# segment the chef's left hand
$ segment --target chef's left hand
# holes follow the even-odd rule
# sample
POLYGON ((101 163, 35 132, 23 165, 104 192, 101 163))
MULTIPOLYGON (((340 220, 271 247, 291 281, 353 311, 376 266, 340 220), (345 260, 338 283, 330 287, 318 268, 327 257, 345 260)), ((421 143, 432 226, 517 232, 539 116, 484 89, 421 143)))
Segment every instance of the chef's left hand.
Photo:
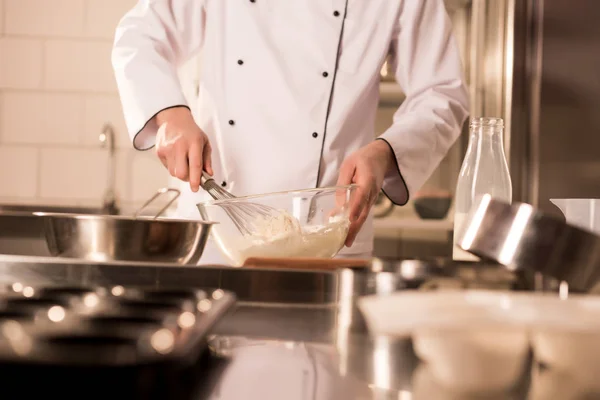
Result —
POLYGON ((349 214, 351 223, 345 244, 348 248, 352 245, 355 239, 357 234, 367 218, 370 210, 375 202, 382 187, 384 178, 387 172, 392 166, 394 154, 387 143, 382 140, 376 140, 358 150, 351 155, 342 163, 337 184, 342 185, 357 184, 358 188, 351 198, 349 206, 350 207, 349 214))

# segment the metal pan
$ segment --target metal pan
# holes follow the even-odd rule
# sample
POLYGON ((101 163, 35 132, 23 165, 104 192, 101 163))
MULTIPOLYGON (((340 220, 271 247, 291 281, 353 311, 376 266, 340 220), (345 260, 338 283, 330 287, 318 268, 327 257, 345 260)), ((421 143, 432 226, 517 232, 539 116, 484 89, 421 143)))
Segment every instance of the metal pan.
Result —
POLYGON ((466 219, 462 230, 458 232, 457 243, 463 249, 482 258, 492 259, 514 271, 523 270, 538 272, 545 276, 568 282, 570 290, 589 291, 600 279, 600 237, 588 231, 571 226, 560 220, 534 209, 531 205, 524 203, 516 203, 510 204, 494 199, 489 195, 484 195, 475 203, 466 219))
POLYGON ((109 262, 114 261, 188 264, 197 264, 204 250, 213 222, 182 220, 159 217, 180 194, 179 190, 162 188, 131 217, 107 215, 47 213, 35 213, 44 218, 45 235, 49 251, 54 256, 81 259, 98 262, 109 262), (168 192, 173 192, 177 194, 153 217, 140 216, 141 211, 160 196, 168 192))
POLYGON ((4 372, 20 365, 29 367, 43 365, 54 367, 82 366, 98 367, 146 365, 157 362, 176 361, 185 365, 196 360, 213 328, 235 305, 235 295, 227 291, 209 288, 184 289, 164 289, 137 287, 95 287, 90 290, 82 287, 79 293, 72 287, 43 287, 30 287, 28 291, 7 290, 0 293, 0 363, 4 372), (190 302, 193 307, 187 307, 190 302))

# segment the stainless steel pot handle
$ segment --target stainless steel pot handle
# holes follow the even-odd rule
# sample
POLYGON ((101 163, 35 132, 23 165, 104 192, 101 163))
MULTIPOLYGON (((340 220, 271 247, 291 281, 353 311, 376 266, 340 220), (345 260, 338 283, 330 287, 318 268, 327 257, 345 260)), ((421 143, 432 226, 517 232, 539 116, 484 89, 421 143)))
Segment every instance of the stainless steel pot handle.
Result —
POLYGON ((180 195, 182 193, 178 189, 170 188, 161 188, 134 213, 134 218, 137 218, 141 212, 159 197, 168 192, 176 193, 170 201, 161 209, 159 211, 153 218, 154 219, 158 218, 180 195))

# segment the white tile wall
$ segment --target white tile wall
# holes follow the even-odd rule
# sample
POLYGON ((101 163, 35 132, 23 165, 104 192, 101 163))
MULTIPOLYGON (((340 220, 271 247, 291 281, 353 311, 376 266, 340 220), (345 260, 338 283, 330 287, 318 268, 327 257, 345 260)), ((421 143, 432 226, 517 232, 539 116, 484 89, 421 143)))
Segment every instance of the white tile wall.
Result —
MULTIPOLYGON (((54 199, 66 198, 86 200, 102 199, 106 187, 107 177, 107 167, 108 157, 106 152, 101 149, 71 148, 46 148, 41 150, 40 167, 40 197, 54 199)), ((116 185, 118 193, 128 193, 126 174, 117 174, 116 185)), ((117 155, 117 164, 123 164, 124 157, 117 155)))
POLYGON ((54 144, 77 145, 83 126, 83 106, 82 95, 78 94, 58 93, 30 91, 6 91, 2 96, 2 106, 0 110, 0 137, 3 143, 11 144, 15 143, 24 144, 54 144))
POLYGON ((4 0, 0 0, 0 33, 1 35, 4 31, 4 0))
POLYGON ((110 42, 71 40, 48 40, 44 45, 45 57, 45 88, 52 90, 84 91, 101 92, 116 92, 116 86, 110 60, 112 46, 110 42))
POLYGON ((0 203, 100 205, 106 187, 108 152, 100 144, 98 137, 105 122, 114 126, 117 136, 117 195, 124 209, 131 209, 151 196, 158 188, 168 185, 167 173, 151 151, 143 153, 133 150, 127 134, 111 66, 110 55, 115 27, 126 11, 135 5, 136 0, 0 0, 0 203))
POLYGON ((3 145, 0 149, 0 196, 5 196, 15 198, 35 198, 37 193, 38 149, 30 147, 28 148, 3 145))
POLYGON ((0 88, 40 88, 42 84, 43 68, 43 42, 38 39, 5 37, 0 38, 0 88))
POLYGON ((117 134, 116 141, 117 147, 124 148, 132 148, 131 142, 127 133, 120 101, 118 95, 90 94, 85 97, 83 114, 84 122, 84 127, 81 133, 81 143, 91 146, 97 146, 99 142, 99 135, 103 126, 106 121, 110 121, 117 134))
POLYGON ((106 171, 105 167, 107 160, 106 153, 99 149, 65 149, 50 148, 41 150, 40 198, 77 198, 81 199, 102 198, 102 183, 106 181, 106 171))
POLYGON ((113 39, 116 26, 121 17, 136 4, 137 0, 87 0, 85 34, 90 37, 113 39))
POLYGON ((5 0, 5 9, 6 19, 5 34, 12 35, 43 36, 49 37, 54 36, 79 37, 83 33, 84 21, 84 0, 5 0))
MULTIPOLYGON (((132 161, 131 163, 132 154, 139 152, 131 148, 117 150, 116 161, 117 168, 116 175, 116 195, 120 204, 124 206, 127 205, 138 205, 139 202, 132 198, 132 161)), ((148 185, 151 185, 156 189, 165 185, 150 174, 148 175, 140 177, 140 181, 147 182, 148 185)))
POLYGON ((164 187, 165 186, 169 176, 167 171, 156 156, 153 150, 149 150, 144 152, 134 152, 130 160, 131 178, 132 201, 137 202, 143 202, 153 195, 159 189, 154 182, 162 182, 164 187))

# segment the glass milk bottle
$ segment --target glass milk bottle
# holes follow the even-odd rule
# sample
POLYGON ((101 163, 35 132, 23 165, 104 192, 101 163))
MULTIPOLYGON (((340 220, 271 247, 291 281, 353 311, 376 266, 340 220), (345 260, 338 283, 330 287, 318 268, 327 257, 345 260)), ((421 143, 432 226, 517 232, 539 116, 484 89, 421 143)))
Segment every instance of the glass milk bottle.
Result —
POLYGON ((453 260, 474 261, 479 259, 458 247, 456 243, 462 224, 474 201, 480 195, 489 194, 494 198, 512 203, 512 184, 504 151, 503 140, 504 127, 502 118, 473 118, 470 123, 470 134, 468 148, 462 164, 457 184, 455 198, 453 260))

